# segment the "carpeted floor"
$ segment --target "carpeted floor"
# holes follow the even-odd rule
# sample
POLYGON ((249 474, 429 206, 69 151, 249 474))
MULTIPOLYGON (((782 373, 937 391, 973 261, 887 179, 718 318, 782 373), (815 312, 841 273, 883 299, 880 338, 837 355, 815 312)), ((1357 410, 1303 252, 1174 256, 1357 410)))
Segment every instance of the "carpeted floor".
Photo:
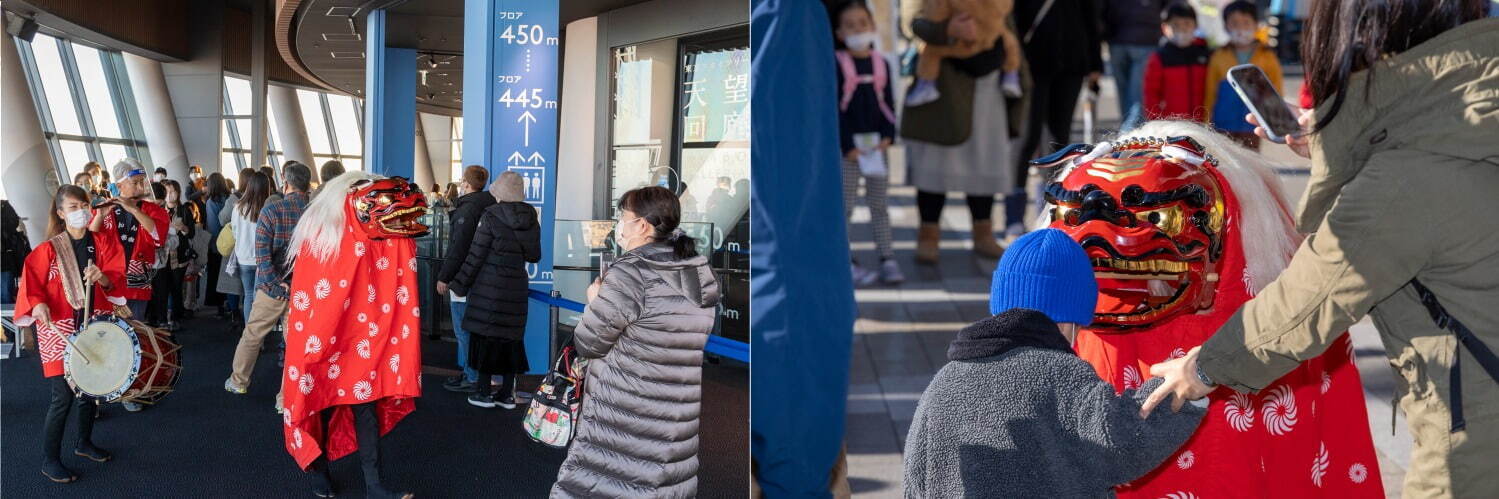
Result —
MULTIPOLYGON (((53 484, 39 473, 42 424, 49 397, 34 351, 27 358, 0 361, 0 496, 9 498, 78 497, 312 497, 305 479, 283 448, 280 417, 272 409, 278 371, 275 354, 267 351, 256 366, 249 395, 232 395, 221 389, 239 333, 220 320, 200 319, 189 321, 176 338, 183 346, 184 372, 176 390, 157 406, 138 413, 127 413, 117 404, 107 404, 95 428, 94 443, 114 453, 114 460, 100 464, 71 455, 75 426, 70 416, 63 448, 63 462, 81 477, 72 484, 53 484)), ((423 381, 427 389, 416 410, 383 440, 387 484, 416 493, 418 497, 545 497, 565 453, 530 442, 519 427, 523 411, 487 410, 466 405, 462 396, 441 390, 442 376, 428 373, 423 381)), ((748 369, 706 364, 699 495, 703 497, 744 497, 748 481, 748 369)), ((333 463, 332 470, 339 497, 364 497, 357 457, 351 456, 333 463)), ((424 348, 431 367, 453 368, 451 345, 434 344, 424 348)))

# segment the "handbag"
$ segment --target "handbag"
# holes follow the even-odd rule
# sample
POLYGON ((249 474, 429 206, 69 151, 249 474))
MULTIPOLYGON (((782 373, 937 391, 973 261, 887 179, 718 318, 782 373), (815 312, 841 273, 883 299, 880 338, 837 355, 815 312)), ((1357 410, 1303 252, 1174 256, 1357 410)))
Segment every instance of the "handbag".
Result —
POLYGON ((902 137, 942 145, 954 146, 965 143, 972 134, 975 79, 957 68, 951 61, 943 61, 936 83, 941 96, 935 101, 918 106, 906 106, 901 116, 900 131, 902 137))
POLYGON ((226 225, 221 230, 216 241, 216 246, 218 251, 221 256, 228 256, 233 252, 235 244, 235 240, 232 227, 226 225))
POLYGON ((543 379, 532 399, 523 422, 523 429, 532 440, 553 448, 567 448, 576 433, 577 420, 584 391, 583 369, 587 360, 577 358, 575 348, 570 345, 562 348, 552 370, 543 379))

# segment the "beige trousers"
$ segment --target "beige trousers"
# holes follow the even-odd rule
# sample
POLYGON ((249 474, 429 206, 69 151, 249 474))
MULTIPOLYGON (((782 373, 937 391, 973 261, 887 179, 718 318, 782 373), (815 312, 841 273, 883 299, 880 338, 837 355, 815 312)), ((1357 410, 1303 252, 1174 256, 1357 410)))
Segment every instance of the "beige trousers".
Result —
POLYGON ((277 323, 283 320, 287 311, 288 302, 270 297, 265 292, 257 290, 250 315, 237 346, 232 363, 231 381, 235 386, 248 388, 249 377, 253 370, 265 338, 277 323))

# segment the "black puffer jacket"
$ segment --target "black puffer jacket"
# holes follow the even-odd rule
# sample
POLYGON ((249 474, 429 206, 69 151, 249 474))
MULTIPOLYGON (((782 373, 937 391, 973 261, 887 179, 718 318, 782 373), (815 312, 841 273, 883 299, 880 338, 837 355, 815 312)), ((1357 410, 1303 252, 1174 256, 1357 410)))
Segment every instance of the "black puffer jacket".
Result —
POLYGON ((444 260, 437 276, 437 281, 452 283, 470 253, 470 249, 476 227, 485 210, 496 203, 494 196, 485 190, 464 195, 458 198, 450 215, 450 240, 444 260))
POLYGON ((450 286, 454 292, 467 298, 467 307, 461 327, 472 334, 516 340, 523 339, 527 316, 529 276, 525 267, 525 262, 538 262, 541 257, 539 220, 535 208, 523 202, 500 202, 484 210, 474 234, 467 256, 450 286))

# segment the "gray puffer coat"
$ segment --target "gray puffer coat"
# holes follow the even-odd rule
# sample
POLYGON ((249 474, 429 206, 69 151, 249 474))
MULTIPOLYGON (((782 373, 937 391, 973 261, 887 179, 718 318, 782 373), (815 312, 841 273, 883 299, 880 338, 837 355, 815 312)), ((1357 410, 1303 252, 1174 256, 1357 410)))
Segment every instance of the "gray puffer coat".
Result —
POLYGON ((551 497, 694 497, 697 491, 699 423, 703 349, 713 328, 721 291, 703 255, 679 260, 667 244, 654 243, 639 247, 617 260, 605 275, 598 297, 589 303, 576 329, 574 343, 580 355, 588 359, 585 389, 577 435, 551 492, 551 497))

